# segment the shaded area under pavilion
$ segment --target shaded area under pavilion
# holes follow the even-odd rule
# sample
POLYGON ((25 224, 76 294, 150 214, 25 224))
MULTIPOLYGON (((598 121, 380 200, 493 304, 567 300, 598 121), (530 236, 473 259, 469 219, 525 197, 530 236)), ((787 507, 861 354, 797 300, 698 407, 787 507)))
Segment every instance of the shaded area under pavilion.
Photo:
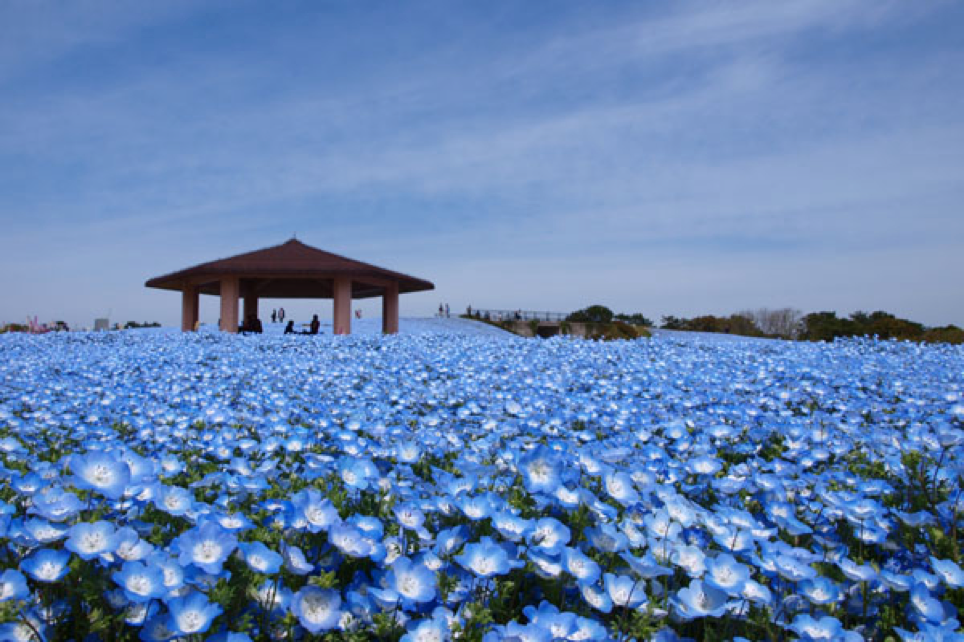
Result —
POLYGON ((220 329, 225 332, 239 332, 239 301, 243 300, 243 318, 258 317, 258 299, 333 299, 333 326, 335 334, 349 334, 351 329, 352 300, 382 296, 382 330, 386 333, 398 333, 399 294, 435 289, 431 282, 330 253, 291 239, 283 244, 198 265, 148 280, 145 286, 182 292, 182 331, 189 331, 197 328, 200 294, 220 296, 220 329))

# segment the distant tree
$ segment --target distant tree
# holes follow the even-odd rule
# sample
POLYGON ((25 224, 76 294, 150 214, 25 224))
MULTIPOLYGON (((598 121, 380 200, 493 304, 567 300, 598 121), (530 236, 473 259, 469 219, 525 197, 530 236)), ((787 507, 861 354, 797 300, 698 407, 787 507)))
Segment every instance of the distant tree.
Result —
POLYGON ((594 305, 571 313, 566 317, 566 321, 580 323, 610 323, 613 319, 613 312, 607 307, 600 305, 594 305))
POLYGON ((661 320, 662 321, 661 326, 663 329, 676 330, 681 330, 685 329, 686 319, 680 318, 670 315, 668 316, 663 316, 661 320))
POLYGON ((766 336, 790 339, 797 337, 801 331, 802 312, 792 308, 784 308, 775 310, 761 308, 756 310, 740 312, 739 315, 752 319, 757 328, 766 336))
POLYGON ((652 326, 653 322, 641 313, 637 312, 632 314, 620 313, 613 316, 614 320, 622 321, 633 325, 652 326))

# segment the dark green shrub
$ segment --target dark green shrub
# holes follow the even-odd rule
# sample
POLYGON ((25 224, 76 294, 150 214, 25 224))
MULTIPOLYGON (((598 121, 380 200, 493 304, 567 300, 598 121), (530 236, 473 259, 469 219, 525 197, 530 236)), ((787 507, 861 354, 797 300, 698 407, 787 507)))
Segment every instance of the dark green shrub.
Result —
POLYGON ((610 323, 613 318, 613 312, 607 307, 600 305, 593 305, 570 314, 566 317, 566 321, 581 323, 610 323))

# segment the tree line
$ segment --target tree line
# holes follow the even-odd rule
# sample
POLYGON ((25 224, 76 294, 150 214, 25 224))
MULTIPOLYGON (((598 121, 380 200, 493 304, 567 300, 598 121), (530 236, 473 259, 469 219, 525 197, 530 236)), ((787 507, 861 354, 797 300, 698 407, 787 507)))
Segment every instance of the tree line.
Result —
MULTIPOLYGON (((794 308, 771 309, 761 308, 756 310, 745 310, 726 316, 704 315, 688 318, 663 315, 660 327, 665 329, 733 334, 754 337, 817 341, 829 341, 844 337, 875 336, 882 339, 890 339, 959 344, 964 343, 964 330, 954 325, 939 327, 928 327, 921 323, 901 318, 884 311, 867 312, 857 311, 844 318, 831 310, 806 314, 794 308)), ((579 322, 606 323, 619 320, 636 325, 655 326, 641 313, 615 314, 603 305, 593 305, 570 314, 566 321, 579 322)))

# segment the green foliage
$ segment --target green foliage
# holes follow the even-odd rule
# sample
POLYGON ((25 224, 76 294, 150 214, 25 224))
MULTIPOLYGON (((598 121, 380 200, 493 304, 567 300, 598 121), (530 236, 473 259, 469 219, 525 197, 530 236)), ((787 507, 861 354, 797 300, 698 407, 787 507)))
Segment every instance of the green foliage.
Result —
POLYGON ((927 329, 922 324, 905 319, 899 318, 892 314, 882 311, 876 311, 872 313, 855 312, 848 318, 839 317, 832 310, 807 314, 803 321, 804 329, 802 339, 817 341, 831 341, 839 337, 866 336, 876 336, 882 339, 893 339, 930 342, 964 343, 964 330, 952 325, 938 328, 927 329))
POLYGON ((135 321, 127 321, 123 327, 125 329, 152 328, 162 327, 159 322, 147 322, 139 323, 135 321))
POLYGON ((641 313, 637 312, 631 314, 623 313, 616 314, 613 318, 616 320, 621 321, 637 326, 645 326, 649 327, 654 325, 651 320, 641 313))
POLYGON ((567 316, 565 320, 569 322, 584 323, 610 323, 614 316, 612 311, 607 307, 600 305, 593 305, 586 308, 573 312, 567 316))

